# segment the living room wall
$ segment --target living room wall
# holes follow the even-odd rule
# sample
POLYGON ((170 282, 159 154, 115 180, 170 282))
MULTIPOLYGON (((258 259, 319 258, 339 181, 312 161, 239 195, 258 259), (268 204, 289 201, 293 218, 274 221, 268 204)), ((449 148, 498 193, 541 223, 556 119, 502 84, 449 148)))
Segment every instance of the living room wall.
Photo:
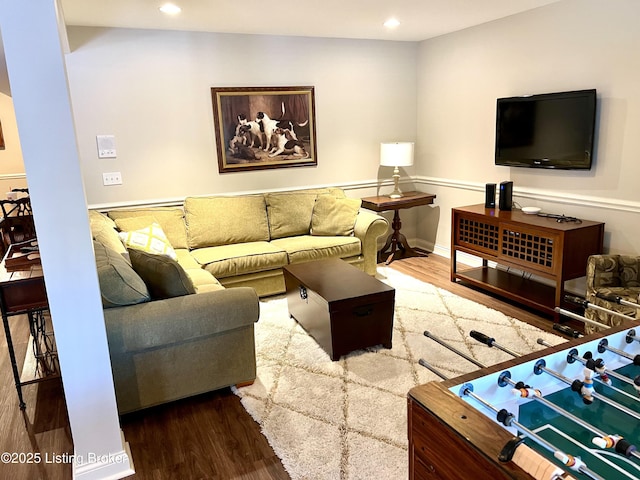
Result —
POLYGON ((540 206, 547 212, 606 222, 605 249, 617 253, 640 254, 640 196, 637 191, 640 174, 640 99, 640 56, 639 3, 633 0, 566 0, 524 13, 422 42, 419 47, 418 74, 418 150, 416 166, 416 181, 420 189, 438 194, 439 222, 436 232, 431 214, 419 218, 418 236, 423 239, 434 239, 435 249, 447 255, 450 241, 450 211, 452 207, 484 202, 484 183, 510 180, 514 181, 515 199, 520 205, 540 206), (598 113, 595 163, 590 171, 557 171, 501 167, 494 166, 495 102, 500 97, 594 88, 598 90, 598 113))
POLYGON ((416 64, 418 44, 413 42, 368 41, 148 30, 69 27, 71 53, 66 58, 85 185, 89 206, 178 200, 188 195, 235 193, 320 185, 369 183, 377 178, 379 167, 379 143, 383 141, 414 141, 416 136, 416 64), (315 87, 318 166, 223 174, 218 174, 210 88, 214 86, 290 86, 311 85, 315 87), (96 134, 114 134, 118 157, 114 159, 97 159, 96 134), (123 186, 102 186, 102 172, 122 172, 123 186))
POLYGON ((8 81, 4 81, 0 80, 0 121, 5 144, 5 148, 0 150, 0 198, 5 198, 5 193, 13 188, 21 188, 26 187, 26 178, 24 174, 24 168, 15 115, 12 98, 8 93, 8 81))

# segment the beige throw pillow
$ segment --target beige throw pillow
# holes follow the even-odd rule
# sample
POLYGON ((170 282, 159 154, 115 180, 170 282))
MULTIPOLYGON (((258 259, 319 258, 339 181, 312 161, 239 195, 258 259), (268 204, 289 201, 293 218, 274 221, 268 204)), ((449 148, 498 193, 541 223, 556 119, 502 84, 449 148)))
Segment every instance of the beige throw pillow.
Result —
POLYGON ((119 233, 120 238, 126 247, 130 249, 136 249, 159 255, 165 255, 177 261, 177 255, 175 251, 161 228, 156 222, 147 227, 139 230, 119 233))
POLYGON ((331 195, 319 195, 313 208, 311 234, 318 236, 348 236, 353 235, 355 222, 361 203, 361 199, 341 198, 336 198, 331 195))

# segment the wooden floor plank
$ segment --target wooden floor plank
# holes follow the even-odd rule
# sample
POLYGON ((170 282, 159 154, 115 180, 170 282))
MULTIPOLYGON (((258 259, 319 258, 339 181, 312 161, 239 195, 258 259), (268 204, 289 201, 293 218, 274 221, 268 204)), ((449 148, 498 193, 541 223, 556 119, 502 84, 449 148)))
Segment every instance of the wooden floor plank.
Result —
MULTIPOLYGON (((289 477, 255 422, 243 408, 238 397, 228 389, 216 391, 121 417, 121 425, 132 451, 136 474, 128 478, 134 480, 204 479, 285 480, 289 477)), ((8 354, 2 353, 0 357, 0 451, 48 454, 72 454, 73 448, 61 383, 55 380, 25 387, 24 391, 27 408, 23 414, 19 409, 8 354)), ((548 331, 552 330, 552 319, 477 290, 450 281, 448 259, 431 254, 427 257, 394 260, 389 267, 494 309, 548 331)), ((0 478, 62 480, 72 479, 70 464, 0 464, 0 478)), ((11 319, 18 358, 25 353, 28 330, 26 319, 16 317, 11 319)), ((3 334, 0 349, 6 352, 6 342, 3 334)))

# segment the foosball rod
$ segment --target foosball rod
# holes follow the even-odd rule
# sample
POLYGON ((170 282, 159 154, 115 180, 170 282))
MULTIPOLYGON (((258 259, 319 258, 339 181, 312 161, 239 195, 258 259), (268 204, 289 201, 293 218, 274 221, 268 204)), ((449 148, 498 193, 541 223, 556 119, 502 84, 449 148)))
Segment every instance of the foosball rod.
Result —
POLYGON ((430 331, 424 331, 424 336, 430 338, 438 343, 448 349, 470 362, 481 368, 486 368, 487 366, 485 365, 461 351, 450 345, 445 342, 429 332, 430 331))
POLYGON ((640 304, 636 303, 626 300, 619 296, 615 295, 608 295, 601 293, 597 293, 596 296, 597 297, 604 300, 609 302, 640 309, 640 304))
MULTIPOLYGON (((543 448, 551 452, 557 460, 566 465, 576 460, 574 457, 566 454, 523 425, 516 421, 513 414, 504 410, 505 414, 501 414, 498 408, 472 392, 472 385, 466 383, 461 391, 462 396, 470 396, 497 414, 497 419, 502 418, 501 422, 506 426, 513 426, 523 434, 538 444, 543 448)), ((449 377, 430 364, 425 359, 420 358, 418 363, 432 372, 444 380, 449 380, 449 377)), ((580 460, 574 465, 574 469, 594 479, 601 479, 595 473, 590 471, 585 464, 580 460)), ((428 336, 440 343, 440 340, 430 335, 428 336)), ((551 479, 559 478, 557 475, 551 479)), ((449 348, 452 346, 442 345, 449 348)))
POLYGON ((554 323, 552 328, 555 330, 560 332, 567 336, 574 338, 580 338, 583 336, 581 332, 578 331, 573 329, 567 325, 563 325, 558 323, 554 323))
MULTIPOLYGON (((634 380, 615 371, 606 369, 603 363, 601 368, 605 368, 606 374, 610 377, 615 378, 622 382, 635 386, 635 382, 634 380)), ((589 359, 579 356, 577 349, 572 349, 568 355, 568 362, 569 358, 578 361, 584 365, 588 367, 588 363, 589 359)), ((540 338, 537 339, 537 343, 543 346, 547 347, 551 347, 552 345, 540 338)), ((606 384, 605 380, 600 382, 606 384)), ((595 362, 599 362, 596 359, 595 362)))
MULTIPOLYGON (((511 385, 517 391, 522 393, 523 389, 526 393, 526 397, 522 395, 520 396, 538 401, 557 413, 561 414, 571 421, 581 426, 599 437, 595 439, 594 443, 602 448, 607 444, 607 440, 611 439, 615 442, 616 436, 603 431, 578 417, 547 399, 543 397, 539 390, 524 385, 524 382, 514 382, 508 371, 502 373, 499 378, 499 386, 511 385)), ((521 356, 504 347, 498 343, 492 338, 480 332, 472 330, 470 336, 481 343, 490 347, 495 347, 510 354, 515 357, 521 356)), ((635 446, 625 442, 619 444, 619 447, 616 451, 628 457, 633 456, 640 459, 640 453, 637 452, 635 446)), ((547 346, 552 346, 539 338, 537 343, 547 346)), ((613 446, 618 446, 616 442, 613 446)))
POLYGON ((640 343, 640 337, 636 336, 636 334, 635 329, 630 329, 625 338, 627 343, 638 342, 640 343))
POLYGON ((608 346, 608 340, 605 338, 598 343, 597 349, 599 353, 603 353, 605 351, 609 351, 620 356, 629 360, 636 366, 640 366, 640 354, 632 355, 628 353, 613 347, 608 346))
MULTIPOLYGON (((497 414, 497 419, 506 426, 513 426, 518 430, 547 450, 553 453, 554 458, 570 468, 583 474, 594 480, 605 479, 589 469, 586 464, 579 458, 565 453, 514 419, 516 416, 504 409, 499 410, 493 405, 474 393, 471 384, 466 384, 462 386, 461 395, 472 397, 477 401, 497 414)), ((555 474, 553 478, 559 478, 555 474)))
MULTIPOLYGON (((568 317, 579 321, 585 324, 601 329, 607 329, 611 327, 608 325, 588 319, 582 316, 568 310, 564 309, 560 307, 555 307, 554 311, 568 317)), ((630 319, 630 317, 626 317, 624 318, 630 319)))
MULTIPOLYGON (((580 306, 584 308, 598 311, 614 316, 629 320, 635 320, 635 318, 624 314, 601 306, 593 303, 589 301, 576 296, 570 295, 565 295, 564 299, 569 302, 580 306)), ((619 297, 610 296, 613 302, 616 303, 623 302, 624 300, 619 297), (614 299, 619 299, 618 302, 614 301, 614 299)), ((630 302, 626 302, 628 303, 637 307, 637 305, 630 302)), ((609 297, 605 298, 609 300, 609 297)))
MULTIPOLYGON (((495 347, 516 358, 521 356, 521 355, 497 343, 494 338, 492 338, 480 332, 472 330, 469 335, 476 340, 490 347, 495 347)), ((608 375, 621 381, 635 386, 635 381, 614 371, 608 371, 608 375)), ((568 357, 578 361, 587 367, 588 359, 578 356, 578 352, 574 349, 570 353, 568 357)), ((551 347, 552 345, 540 338, 537 338, 537 343, 546 347, 551 347)), ((637 397, 634 397, 618 389, 614 389, 620 393, 631 398, 635 401, 640 401, 637 397)), ((605 380, 600 378, 601 379, 596 379, 601 383, 610 386, 605 380)), ((640 363, 640 356, 638 356, 638 360, 640 363)), ((592 368, 591 370, 595 372, 592 368)))
MULTIPOLYGON (((584 386, 584 382, 577 380, 572 380, 556 371, 546 367, 546 363, 542 358, 534 365, 534 372, 537 376, 540 372, 544 372, 565 383, 570 386, 572 390, 581 394, 582 386, 584 386)), ((590 389, 590 396, 603 402, 635 419, 640 420, 640 415, 635 411, 608 398, 592 389, 590 389)))

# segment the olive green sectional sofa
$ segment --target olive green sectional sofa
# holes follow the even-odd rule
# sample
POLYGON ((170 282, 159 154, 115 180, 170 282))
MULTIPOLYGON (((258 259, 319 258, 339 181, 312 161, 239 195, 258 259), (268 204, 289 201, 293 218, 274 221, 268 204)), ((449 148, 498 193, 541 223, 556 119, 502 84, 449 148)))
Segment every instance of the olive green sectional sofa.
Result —
POLYGON ((105 315, 105 319, 119 412, 124 413, 235 384, 249 383, 255 379, 255 348, 253 327, 259 316, 259 298, 285 292, 283 266, 330 257, 341 258, 370 274, 375 275, 377 259, 377 239, 387 231, 388 223, 383 217, 360 209, 360 200, 347 198, 341 189, 328 188, 252 195, 187 197, 182 206, 169 207, 121 208, 102 212, 91 210, 89 214, 105 315))

